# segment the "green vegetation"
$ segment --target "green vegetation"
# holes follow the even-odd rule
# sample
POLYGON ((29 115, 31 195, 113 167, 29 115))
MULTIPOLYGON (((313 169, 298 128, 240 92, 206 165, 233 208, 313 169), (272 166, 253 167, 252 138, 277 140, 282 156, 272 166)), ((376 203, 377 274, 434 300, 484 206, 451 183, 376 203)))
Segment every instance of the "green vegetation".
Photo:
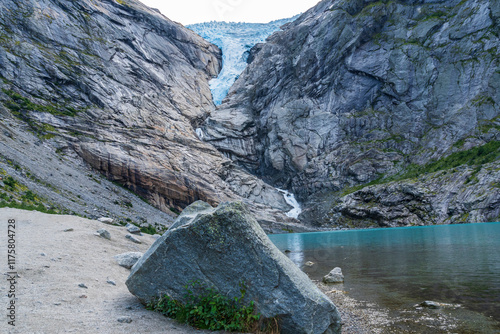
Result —
MULTIPOLYGON (((480 171, 481 165, 492 162, 500 159, 500 141, 492 141, 482 146, 476 147, 467 150, 453 153, 446 157, 432 161, 425 165, 411 164, 407 167, 403 173, 385 177, 381 175, 376 179, 368 183, 354 186, 344 190, 341 197, 369 186, 388 183, 393 181, 397 181, 419 177, 423 175, 440 171, 452 169, 463 165, 476 166, 473 172, 469 177, 467 183, 476 179, 475 175, 480 171)), ((462 146, 464 142, 460 141, 456 145, 462 146)))
POLYGON ((157 234, 157 230, 156 229, 153 225, 149 225, 146 227, 140 227, 141 232, 144 233, 152 235, 157 234))
POLYGON ((228 298, 213 288, 208 288, 197 281, 188 283, 185 287, 186 292, 184 297, 185 303, 174 299, 167 295, 161 296, 148 304, 147 308, 161 313, 166 316, 200 329, 219 330, 246 332, 255 332, 255 329, 259 327, 260 314, 254 314, 254 302, 252 301, 247 305, 243 305, 242 301, 246 293, 246 289, 243 283, 240 284, 240 296, 233 299, 228 298), (196 295, 193 291, 197 291, 196 295))
POLYGON ((21 110, 44 112, 50 113, 54 115, 72 116, 76 116, 78 112, 75 108, 69 107, 53 104, 44 105, 38 104, 31 102, 28 98, 24 97, 20 94, 11 90, 3 89, 1 90, 12 99, 3 103, 15 116, 19 115, 21 110))

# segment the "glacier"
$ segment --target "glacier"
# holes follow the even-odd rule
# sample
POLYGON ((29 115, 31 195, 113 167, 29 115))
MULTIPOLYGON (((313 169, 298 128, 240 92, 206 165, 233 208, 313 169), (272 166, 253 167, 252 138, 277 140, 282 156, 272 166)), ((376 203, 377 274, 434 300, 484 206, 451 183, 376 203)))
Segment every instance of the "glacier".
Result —
POLYGON ((258 43, 265 42, 266 38, 274 32, 279 30, 281 26, 296 19, 298 15, 291 18, 282 19, 266 23, 216 22, 215 21, 190 25, 185 26, 206 40, 216 45, 222 50, 223 64, 222 69, 218 76, 210 81, 210 87, 215 105, 220 105, 228 93, 230 88, 234 82, 246 67, 249 50, 258 43))

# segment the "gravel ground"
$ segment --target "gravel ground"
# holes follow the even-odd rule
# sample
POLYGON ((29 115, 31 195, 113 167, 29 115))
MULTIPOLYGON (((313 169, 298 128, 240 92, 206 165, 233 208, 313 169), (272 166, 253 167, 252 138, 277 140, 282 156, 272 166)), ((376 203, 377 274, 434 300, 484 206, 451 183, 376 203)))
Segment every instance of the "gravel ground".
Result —
MULTIPOLYGON (((138 236, 143 244, 135 244, 125 238, 127 231, 122 227, 106 225, 97 221, 74 216, 52 215, 37 212, 5 208, 0 210, 0 224, 2 233, 0 235, 0 254, 7 254, 7 219, 16 219, 16 270, 19 276, 17 281, 16 320, 15 329, 8 325, 3 315, 0 325, 0 333, 90 333, 209 333, 179 324, 160 315, 146 310, 128 290, 124 283, 130 271, 118 265, 112 256, 125 252, 134 251, 145 252, 154 241, 153 237, 148 235, 138 236), (95 235, 96 230, 106 228, 111 234, 111 241, 95 235), (133 322, 127 323, 117 322, 120 317, 130 317, 133 322), (116 282, 116 286, 107 283, 108 279, 116 282), (87 288, 78 287, 83 283, 87 288), (65 232, 68 228, 74 230, 65 232)), ((344 324, 343 333, 383 333, 375 327, 386 320, 386 314, 354 300, 341 291, 333 289, 316 282, 337 305, 341 313, 344 324)), ((0 284, 1 305, 7 305, 7 283, 0 284)), ((1 255, 3 260, 0 267, 3 275, 8 271, 6 257, 1 255)))

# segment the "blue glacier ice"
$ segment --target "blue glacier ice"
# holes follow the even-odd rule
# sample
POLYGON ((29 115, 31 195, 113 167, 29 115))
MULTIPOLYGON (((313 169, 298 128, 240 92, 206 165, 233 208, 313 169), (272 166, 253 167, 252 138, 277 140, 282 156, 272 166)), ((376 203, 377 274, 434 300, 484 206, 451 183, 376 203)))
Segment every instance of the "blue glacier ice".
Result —
POLYGON ((220 105, 222 101, 227 95, 231 86, 245 68, 247 64, 248 52, 255 44, 265 42, 266 38, 286 23, 294 20, 297 16, 291 18, 278 20, 263 24, 257 23, 211 22, 188 25, 187 27, 208 41, 216 45, 222 50, 223 56, 223 67, 218 77, 210 81, 210 87, 215 105, 220 105))

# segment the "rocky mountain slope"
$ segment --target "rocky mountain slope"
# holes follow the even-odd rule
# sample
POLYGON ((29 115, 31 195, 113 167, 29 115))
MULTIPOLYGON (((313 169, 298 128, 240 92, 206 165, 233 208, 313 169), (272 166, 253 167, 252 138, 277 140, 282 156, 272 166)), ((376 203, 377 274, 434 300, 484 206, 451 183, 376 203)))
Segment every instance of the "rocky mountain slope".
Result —
MULTIPOLYGON (((244 199, 262 219, 271 222, 293 222, 281 212, 290 208, 278 191, 231 162, 212 146, 199 140, 194 130, 214 108, 208 81, 217 75, 221 65, 220 50, 189 30, 135 0, 85 0, 81 1, 59 0, 24 1, 0 0, 0 108, 4 118, 2 140, 11 150, 1 150, 5 160, 23 167, 31 157, 38 154, 35 143, 49 147, 60 156, 76 164, 83 162, 108 178, 130 189, 164 212, 177 211, 196 200, 201 199, 215 205, 222 201, 244 199), (34 134, 29 140, 33 150, 29 153, 22 146, 20 133, 28 131, 34 134)), ((29 172, 40 178, 45 174, 32 165, 29 172)), ((81 208, 74 209, 82 215, 81 208)))
POLYGON ((496 168, 499 158, 500 122, 500 42, 499 37, 500 3, 492 0, 410 1, 325 0, 251 50, 248 66, 232 87, 228 96, 202 127, 206 140, 244 167, 268 181, 297 193, 311 210, 302 216, 303 221, 330 226, 398 225, 467 222, 498 220, 499 192, 496 168), (464 181, 472 171, 449 169, 458 165, 443 165, 436 170, 447 170, 453 178, 443 178, 442 173, 428 174, 427 167, 459 152, 464 152, 457 161, 473 153, 484 160, 465 160, 461 163, 476 165, 474 187, 464 181), (408 182, 417 184, 418 192, 427 200, 411 202, 416 212, 430 210, 416 219, 396 212, 406 206, 404 198, 410 196, 403 190, 408 182), (363 192, 351 193, 354 186, 371 184, 372 188, 363 192), (367 214, 366 203, 379 211, 374 216, 367 214), (439 197, 453 200, 442 200, 434 206, 429 204, 439 197), (418 165, 422 173, 410 173, 418 165), (476 214, 466 215, 473 208, 479 209, 476 214), (480 208, 466 203, 479 203, 480 208), (495 165, 482 168, 487 162, 495 165), (427 175, 419 182, 419 175, 427 175))

